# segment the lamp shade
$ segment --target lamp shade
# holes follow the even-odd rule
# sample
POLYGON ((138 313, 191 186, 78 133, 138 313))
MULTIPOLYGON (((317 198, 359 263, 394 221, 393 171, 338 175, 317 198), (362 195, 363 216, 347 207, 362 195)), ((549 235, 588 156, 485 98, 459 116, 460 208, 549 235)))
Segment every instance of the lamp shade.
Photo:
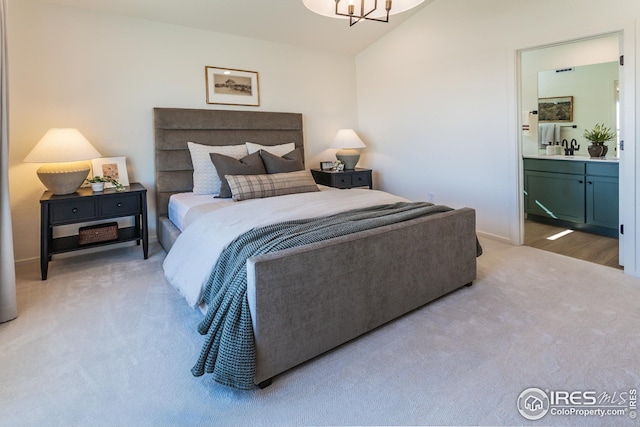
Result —
POLYGON ((23 161, 33 163, 45 163, 37 170, 37 175, 46 188, 55 195, 60 195, 73 193, 82 185, 90 170, 88 160, 102 156, 76 128, 53 128, 48 130, 23 161))
POLYGON ((359 137, 353 129, 340 129, 337 133, 332 144, 332 148, 345 149, 350 149, 365 148, 366 146, 359 137))
POLYGON ((353 129, 340 129, 336 135, 332 144, 332 148, 337 148, 340 150, 336 152, 336 158, 344 164, 344 168, 348 170, 350 169, 354 169, 360 157, 360 155, 357 149, 366 147, 365 145, 353 129))
POLYGON ((97 158, 102 156, 82 134, 78 129, 72 128, 53 128, 48 130, 28 155, 24 159, 25 162, 34 163, 45 163, 72 162, 97 158))
MULTIPOLYGON (((348 17, 340 16, 335 14, 336 9, 336 5, 335 1, 327 0, 303 0, 303 5, 310 10, 318 14, 330 17, 348 19, 348 17)), ((419 5, 426 0, 393 0, 391 9, 389 13, 391 15, 402 13, 419 5)), ((386 16, 385 4, 384 0, 378 0, 378 8, 368 16, 374 18, 380 18, 386 16)), ((374 4, 374 0, 365 0, 365 9, 370 10, 374 4)), ((340 4, 352 4, 355 3, 344 0, 340 4)), ((360 0, 356 2, 358 9, 360 6, 360 0)))

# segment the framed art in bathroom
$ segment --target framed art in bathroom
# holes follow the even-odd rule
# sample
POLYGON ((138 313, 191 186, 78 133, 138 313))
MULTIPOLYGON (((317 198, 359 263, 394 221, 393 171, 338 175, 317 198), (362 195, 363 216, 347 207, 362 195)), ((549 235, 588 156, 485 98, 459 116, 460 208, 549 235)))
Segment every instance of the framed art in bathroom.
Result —
POLYGON ((259 91, 258 72, 242 70, 205 66, 206 82, 206 102, 209 104, 256 106, 260 106, 259 91))
POLYGON ((573 96, 566 96, 564 97, 559 97, 539 98, 538 103, 538 122, 573 122, 573 96))

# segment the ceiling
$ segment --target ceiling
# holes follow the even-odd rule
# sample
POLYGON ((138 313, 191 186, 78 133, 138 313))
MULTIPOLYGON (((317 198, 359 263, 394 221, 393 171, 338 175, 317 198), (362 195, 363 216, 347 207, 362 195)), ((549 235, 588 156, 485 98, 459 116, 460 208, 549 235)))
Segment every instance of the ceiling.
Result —
POLYGON ((403 13, 391 16, 389 23, 369 22, 361 22, 350 28, 346 20, 325 17, 311 12, 303 5, 302 0, 40 0, 46 2, 88 10, 121 15, 223 33, 309 48, 354 55, 360 52, 393 29, 434 0, 427 0, 421 5, 403 13))

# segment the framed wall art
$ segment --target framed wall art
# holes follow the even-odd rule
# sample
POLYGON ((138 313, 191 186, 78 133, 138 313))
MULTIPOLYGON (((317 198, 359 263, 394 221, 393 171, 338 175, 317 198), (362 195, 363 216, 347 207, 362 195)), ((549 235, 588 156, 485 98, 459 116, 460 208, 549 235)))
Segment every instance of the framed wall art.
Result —
MULTIPOLYGON (((103 157, 92 160, 92 170, 93 176, 108 176, 118 181, 122 186, 129 186, 129 182, 126 164, 126 157, 103 157)), ((110 182, 105 184, 105 188, 111 188, 115 186, 110 182)))
POLYGON ((211 104, 255 106, 260 106, 259 91, 258 72, 242 70, 205 66, 206 82, 206 103, 211 104))
POLYGON ((564 96, 566 97, 561 97, 539 98, 538 103, 538 122, 573 122, 573 96, 564 96))

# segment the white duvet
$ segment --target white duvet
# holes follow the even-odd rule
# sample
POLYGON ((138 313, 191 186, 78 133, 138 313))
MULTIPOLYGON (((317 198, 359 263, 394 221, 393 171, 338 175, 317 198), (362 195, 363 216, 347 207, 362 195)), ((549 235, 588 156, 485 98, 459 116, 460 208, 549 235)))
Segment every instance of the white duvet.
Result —
POLYGON ((203 289, 222 250, 239 235, 254 228, 288 220, 310 218, 329 215, 364 207, 408 201, 404 198, 380 191, 364 189, 339 190, 323 188, 323 191, 241 201, 205 214, 186 228, 178 238, 165 259, 163 266, 167 279, 186 300, 191 307, 197 307, 202 301, 203 289))

